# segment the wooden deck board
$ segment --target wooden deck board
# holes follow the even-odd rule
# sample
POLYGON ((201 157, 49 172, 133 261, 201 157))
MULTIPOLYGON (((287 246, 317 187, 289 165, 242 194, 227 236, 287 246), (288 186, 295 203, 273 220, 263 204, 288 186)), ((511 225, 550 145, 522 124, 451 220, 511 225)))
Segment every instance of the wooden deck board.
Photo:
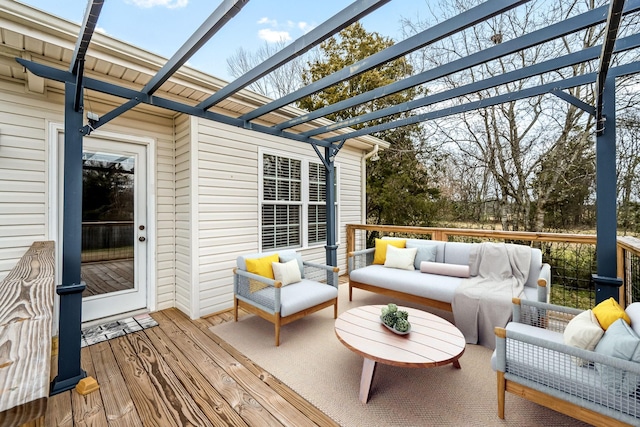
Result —
POLYGON ((94 376, 100 385, 100 390, 81 397, 74 391, 65 392, 50 398, 45 420, 46 426, 140 426, 144 425, 253 426, 339 426, 335 422, 210 331, 209 326, 233 320, 232 314, 224 313, 193 321, 174 308, 152 314, 159 326, 82 349, 82 365, 89 375, 94 376))

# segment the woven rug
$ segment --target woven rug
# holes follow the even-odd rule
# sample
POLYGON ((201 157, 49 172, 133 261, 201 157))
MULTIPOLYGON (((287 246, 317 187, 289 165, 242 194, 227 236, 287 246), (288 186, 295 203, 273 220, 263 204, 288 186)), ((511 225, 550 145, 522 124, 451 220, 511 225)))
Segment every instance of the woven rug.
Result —
MULTIPOLYGON (((286 384, 344 427, 381 426, 585 426, 588 425, 508 393, 506 397, 506 420, 500 420, 497 415, 496 373, 490 367, 491 349, 469 344, 460 360, 461 370, 455 369, 451 365, 425 369, 398 368, 378 363, 372 385, 370 398, 367 404, 360 403, 358 397, 363 358, 343 346, 335 336, 333 310, 329 308, 282 327, 280 347, 274 347, 274 328, 272 324, 254 315, 246 315, 237 322, 229 322, 212 327, 211 331, 229 343, 261 367, 286 384)), ((348 302, 348 285, 340 285, 339 306, 340 313, 358 305, 395 303, 416 308, 426 308, 354 289, 354 302, 348 302)), ((433 309, 428 310, 452 322, 452 314, 433 309)))
POLYGON ((100 342, 159 325, 149 314, 142 314, 136 316, 114 321, 107 322, 103 324, 93 326, 82 329, 81 333, 82 339, 81 347, 89 346, 100 342))

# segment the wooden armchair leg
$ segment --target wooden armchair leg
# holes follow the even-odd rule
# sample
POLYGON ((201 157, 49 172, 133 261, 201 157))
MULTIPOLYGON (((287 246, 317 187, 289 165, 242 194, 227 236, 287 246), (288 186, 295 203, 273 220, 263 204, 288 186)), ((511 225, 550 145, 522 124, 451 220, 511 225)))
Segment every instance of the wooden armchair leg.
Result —
POLYGON ((275 346, 279 346, 280 337, 280 333, 281 323, 280 313, 277 313, 275 321, 275 346))
POLYGON ((238 300, 235 296, 234 299, 234 321, 238 322, 238 300))
POLYGON ((498 411, 498 415, 501 420, 505 418, 504 410, 505 412, 505 401, 506 383, 503 372, 497 371, 497 383, 498 411))
POLYGON ((337 319, 338 315, 338 303, 337 298, 334 304, 334 319, 337 319))
POLYGON ((352 289, 351 284, 349 284, 349 301, 352 301, 352 293, 353 287, 352 289))

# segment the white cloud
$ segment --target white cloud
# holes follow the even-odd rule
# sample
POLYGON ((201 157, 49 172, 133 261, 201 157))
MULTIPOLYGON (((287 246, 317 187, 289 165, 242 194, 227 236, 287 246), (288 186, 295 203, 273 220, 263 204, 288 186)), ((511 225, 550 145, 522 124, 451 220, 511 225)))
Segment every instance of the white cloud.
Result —
POLYGON ((145 8, 150 8, 158 6, 167 7, 165 8, 172 9, 186 7, 189 1, 190 0, 127 0, 127 2, 133 4, 138 7, 145 8))
POLYGON ((305 34, 312 30, 315 27, 307 22, 301 21, 299 23, 298 21, 297 27, 305 33, 305 34))
POLYGON ((276 27, 278 23, 277 22, 275 19, 270 19, 267 17, 263 17, 257 21, 257 24, 266 24, 276 27))
POLYGON ((275 43, 281 41, 289 41, 293 39, 291 37, 288 31, 278 31, 270 29, 262 29, 258 31, 258 35, 260 39, 264 40, 269 43, 275 43))

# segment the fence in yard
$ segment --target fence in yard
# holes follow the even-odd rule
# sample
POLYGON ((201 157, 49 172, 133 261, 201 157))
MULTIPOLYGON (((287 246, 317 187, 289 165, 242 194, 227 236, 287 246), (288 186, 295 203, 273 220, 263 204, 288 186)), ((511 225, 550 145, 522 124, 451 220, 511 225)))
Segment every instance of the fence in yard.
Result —
MULTIPOLYGON (((592 275, 596 273, 596 235, 560 233, 542 233, 427 227, 382 226, 355 224, 347 224, 346 229, 347 233, 347 252, 373 247, 375 237, 388 236, 462 242, 499 242, 523 244, 542 249, 543 262, 551 264, 551 303, 580 308, 592 308, 595 304, 595 285, 591 279, 592 275)), ((629 237, 618 237, 617 260, 618 277, 623 278, 623 285, 620 290, 620 301, 626 305, 640 300, 640 239, 629 237)))

